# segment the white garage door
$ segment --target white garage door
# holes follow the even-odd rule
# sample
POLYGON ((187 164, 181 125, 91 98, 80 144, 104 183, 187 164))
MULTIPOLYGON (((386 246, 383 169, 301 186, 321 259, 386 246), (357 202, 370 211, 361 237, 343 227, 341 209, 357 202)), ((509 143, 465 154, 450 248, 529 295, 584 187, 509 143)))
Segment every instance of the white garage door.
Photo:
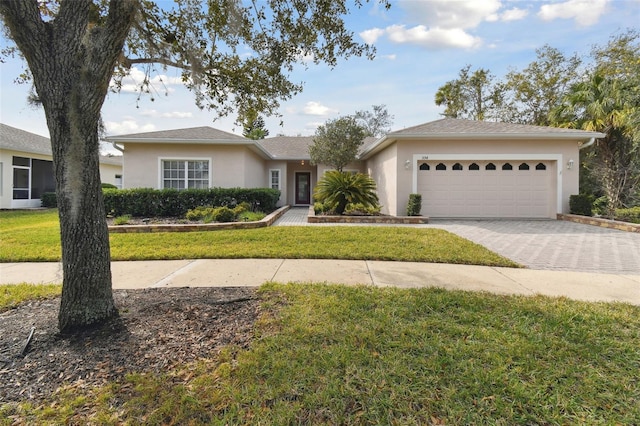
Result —
POLYGON ((439 161, 418 161, 417 180, 417 190, 422 196, 422 214, 430 217, 471 218, 553 218, 556 212, 555 199, 556 195, 555 162, 549 161, 439 161))

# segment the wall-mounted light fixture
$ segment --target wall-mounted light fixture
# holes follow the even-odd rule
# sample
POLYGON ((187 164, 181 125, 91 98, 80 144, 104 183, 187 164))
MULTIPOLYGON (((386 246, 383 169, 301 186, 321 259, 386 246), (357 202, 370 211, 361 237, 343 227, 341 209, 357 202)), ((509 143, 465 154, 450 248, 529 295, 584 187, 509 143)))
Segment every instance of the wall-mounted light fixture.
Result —
POLYGON ((305 162, 304 160, 301 160, 301 164, 300 162, 301 166, 304 166, 305 162))
POLYGON ((571 170, 574 164, 574 160, 572 159, 570 159, 567 163, 567 169, 571 170))
POLYGON ((410 160, 406 160, 404 165, 407 170, 410 168, 411 162, 410 160))

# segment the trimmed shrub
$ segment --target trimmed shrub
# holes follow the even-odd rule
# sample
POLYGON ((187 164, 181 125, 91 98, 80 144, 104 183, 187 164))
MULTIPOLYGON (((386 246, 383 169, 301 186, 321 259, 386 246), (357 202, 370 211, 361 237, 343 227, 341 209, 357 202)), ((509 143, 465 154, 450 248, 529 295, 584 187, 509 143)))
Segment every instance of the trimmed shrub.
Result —
POLYGON ((593 196, 586 194, 578 194, 576 195, 571 195, 569 201, 570 209, 570 213, 573 214, 587 216, 592 216, 593 202, 593 196))
POLYGON ((116 216, 128 214, 134 217, 184 217, 189 210, 201 206, 224 206, 232 209, 239 205, 248 206, 248 210, 260 210, 269 213, 276 209, 276 204, 281 193, 277 190, 266 188, 256 188, 252 189, 234 188, 193 189, 180 191, 172 189, 157 190, 146 188, 138 189, 103 189, 106 214, 116 216))
POLYGON ((379 205, 373 206, 369 205, 365 205, 361 203, 351 203, 346 206, 344 214, 346 215, 361 216, 374 216, 380 214, 381 206, 379 205))
POLYGON ((41 206, 47 208, 56 208, 57 206, 57 196, 55 192, 46 192, 42 194, 41 199, 41 206))
POLYGON ((102 190, 103 189, 117 189, 117 186, 114 185, 109 183, 101 183, 102 190))
POLYGON ((407 216, 420 216, 421 207, 422 203, 422 199, 421 194, 412 193, 409 196, 407 207, 407 216))
POLYGON ((615 214, 615 219, 621 221, 640 224, 640 206, 630 208, 616 209, 615 214))

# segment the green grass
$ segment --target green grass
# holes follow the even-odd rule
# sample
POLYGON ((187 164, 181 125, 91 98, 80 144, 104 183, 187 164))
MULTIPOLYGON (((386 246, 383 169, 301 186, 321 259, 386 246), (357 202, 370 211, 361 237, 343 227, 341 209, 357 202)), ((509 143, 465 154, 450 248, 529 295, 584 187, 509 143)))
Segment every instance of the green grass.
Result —
MULTIPOLYGON (((110 238, 112 260, 148 260, 216 258, 298 258, 412 261, 500 266, 519 266, 513 262, 477 244, 443 230, 406 227, 376 227, 372 226, 352 227, 323 227, 306 226, 302 227, 275 227, 241 230, 222 230, 205 232, 177 233, 112 234, 110 238)), ((36 211, 32 212, 0 212, 0 262, 60 261, 60 241, 57 215, 56 211, 36 211)))
POLYGON ((504 424, 640 424, 640 307, 623 304, 589 303, 542 297, 503 296, 436 289, 402 289, 310 284, 267 284, 260 289, 264 315, 257 325, 256 339, 248 352, 229 348, 214 359, 208 359, 160 374, 148 373, 127 376, 125 380, 96 389, 69 388, 39 408, 25 404, 0 408, 0 419, 14 414, 27 423, 166 424, 504 424))
POLYGON ((36 299, 44 299, 59 296, 61 293, 62 286, 58 284, 52 284, 34 285, 26 283, 20 283, 22 284, 0 285, 0 312, 2 312, 12 308, 26 301, 36 299))

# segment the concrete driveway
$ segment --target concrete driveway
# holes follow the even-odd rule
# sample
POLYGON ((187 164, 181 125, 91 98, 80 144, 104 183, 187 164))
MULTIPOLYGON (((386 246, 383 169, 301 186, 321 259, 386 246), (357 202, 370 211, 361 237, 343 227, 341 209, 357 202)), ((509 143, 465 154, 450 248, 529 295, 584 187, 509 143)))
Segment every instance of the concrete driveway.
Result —
POLYGON ((427 227, 441 228, 482 245, 497 253, 533 269, 559 270, 616 274, 640 274, 640 233, 627 232, 557 220, 433 220, 427 227))

